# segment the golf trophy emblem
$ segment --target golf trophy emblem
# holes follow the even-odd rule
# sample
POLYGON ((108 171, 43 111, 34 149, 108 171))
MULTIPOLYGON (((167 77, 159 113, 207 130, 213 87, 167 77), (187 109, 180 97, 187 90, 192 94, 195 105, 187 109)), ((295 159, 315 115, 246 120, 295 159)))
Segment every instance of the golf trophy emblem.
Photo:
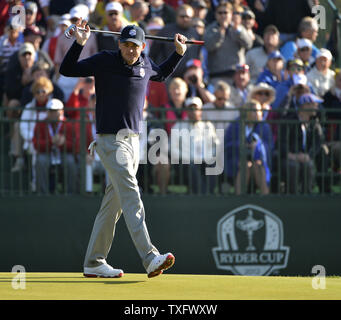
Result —
POLYGON ((248 217, 244 220, 237 220, 236 222, 236 226, 240 229, 247 232, 248 240, 248 245, 246 249, 246 251, 255 251, 256 249, 254 245, 252 243, 253 233, 258 230, 262 227, 264 226, 264 222, 261 220, 255 220, 253 217, 253 212, 250 208, 248 211, 248 217))
POLYGON ((231 272, 236 275, 271 275, 274 271, 286 268, 289 255, 289 247, 283 245, 284 238, 282 221, 276 215, 261 207, 249 204, 237 208, 224 215, 217 223, 217 234, 218 246, 212 249, 213 256, 218 269, 231 272))

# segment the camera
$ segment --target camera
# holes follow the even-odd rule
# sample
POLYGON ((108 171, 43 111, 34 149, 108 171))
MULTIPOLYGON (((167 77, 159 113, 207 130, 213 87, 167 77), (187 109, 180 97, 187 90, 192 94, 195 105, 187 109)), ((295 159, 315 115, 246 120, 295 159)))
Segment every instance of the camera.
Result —
POLYGON ((198 81, 198 77, 196 75, 192 75, 188 77, 188 79, 191 83, 195 85, 195 83, 196 85, 198 81))

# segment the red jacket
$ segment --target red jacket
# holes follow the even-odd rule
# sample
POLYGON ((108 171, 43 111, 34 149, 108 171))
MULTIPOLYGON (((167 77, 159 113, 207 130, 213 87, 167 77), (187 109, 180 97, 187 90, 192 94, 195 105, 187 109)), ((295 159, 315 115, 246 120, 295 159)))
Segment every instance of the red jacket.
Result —
MULTIPOLYGON (((75 93, 72 93, 67 101, 65 106, 66 110, 65 111, 67 114, 67 118, 70 119, 80 119, 80 111, 76 110, 77 109, 84 108, 88 108, 88 99, 87 99, 81 94, 76 95, 75 93), (71 108, 76 108, 73 110, 71 110, 71 108), (67 109, 70 108, 70 110, 67 109)), ((88 112, 89 111, 86 111, 86 115, 88 112)))
MULTIPOLYGON (((60 147, 60 149, 63 153, 65 147, 65 152, 70 153, 78 154, 80 151, 80 123, 76 122, 59 122, 60 126, 59 127, 58 133, 65 136, 65 144, 60 147)), ((35 127, 34 132, 33 142, 34 146, 38 153, 43 153, 50 152, 52 147, 52 136, 51 138, 48 122, 38 122, 35 127)), ((86 125, 86 147, 89 145, 93 138, 92 136, 90 123, 86 125)))

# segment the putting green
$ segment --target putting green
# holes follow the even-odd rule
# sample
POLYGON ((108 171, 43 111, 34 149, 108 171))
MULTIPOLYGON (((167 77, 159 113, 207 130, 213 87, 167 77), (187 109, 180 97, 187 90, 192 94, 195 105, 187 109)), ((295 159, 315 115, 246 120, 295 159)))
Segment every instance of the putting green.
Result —
POLYGON ((89 299, 112 300, 214 300, 244 300, 255 299, 260 300, 264 299, 289 300, 320 300, 324 299, 341 300, 341 277, 327 277, 325 281, 326 289, 313 289, 311 277, 259 277, 212 275, 194 275, 166 274, 150 279, 144 274, 125 274, 123 278, 116 279, 94 278, 84 278, 81 273, 26 273, 24 282, 20 282, 17 274, 7 273, 0 273, 0 300, 33 300, 37 299, 42 300, 85 300, 89 299), (25 284, 25 289, 13 288, 21 284, 25 284))

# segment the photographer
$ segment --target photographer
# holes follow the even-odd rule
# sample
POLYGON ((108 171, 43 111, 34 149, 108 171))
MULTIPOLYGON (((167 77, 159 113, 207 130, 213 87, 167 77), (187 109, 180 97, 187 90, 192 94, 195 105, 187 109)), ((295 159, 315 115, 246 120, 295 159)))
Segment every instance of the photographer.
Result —
MULTIPOLYGON (((215 101, 215 95, 210 92, 210 88, 206 86, 203 80, 203 71, 201 61, 197 59, 190 59, 186 64, 186 70, 184 74, 184 79, 188 86, 188 90, 187 97, 192 97, 196 96, 200 97, 204 104, 215 101)), ((212 87, 212 92, 214 89, 212 87)))

